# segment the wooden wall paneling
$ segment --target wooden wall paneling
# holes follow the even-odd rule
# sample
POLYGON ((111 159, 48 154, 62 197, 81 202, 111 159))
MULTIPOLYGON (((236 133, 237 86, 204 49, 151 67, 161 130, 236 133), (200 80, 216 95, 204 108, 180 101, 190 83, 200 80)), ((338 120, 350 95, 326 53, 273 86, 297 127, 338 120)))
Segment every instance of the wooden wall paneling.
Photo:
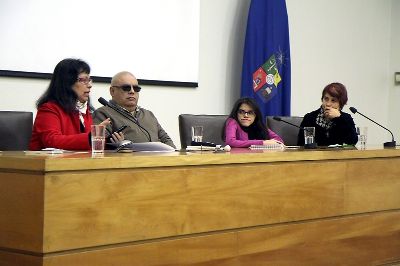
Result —
POLYGON ((360 210, 369 211, 400 209, 400 158, 386 158, 384 159, 376 159, 372 162, 370 159, 360 160, 349 160, 347 169, 346 184, 346 204, 348 213, 360 212, 360 210))
POLYGON ((270 226, 260 226, 252 228, 211 234, 189 236, 176 239, 162 239, 145 243, 118 245, 108 248, 71 253, 55 254, 45 257, 44 266, 63 266, 84 265, 88 266, 127 265, 155 266, 160 265, 196 265, 200 266, 215 265, 244 265, 343 265, 377 265, 400 260, 400 211, 391 212, 375 213, 337 218, 329 218, 300 222, 295 222, 270 226))
POLYGON ((128 155, 109 154, 102 158, 91 159, 87 154, 70 154, 48 157, 0 155, 0 264, 33 265, 130 265, 132 261, 140 265, 289 265, 295 263, 301 265, 319 264, 330 265, 344 264, 355 265, 392 263, 400 260, 400 212, 399 149, 368 151, 313 151, 257 153, 240 153, 180 155, 173 153, 165 155, 132 154, 128 155))
POLYGON ((43 197, 44 193, 44 179, 39 175, 34 175, 23 172, 8 172, 2 171, 0 175, 0 248, 4 247, 12 249, 17 249, 35 252, 42 252, 43 248, 43 225, 44 203, 43 197))
POLYGON ((2 250, 0 250, 0 266, 42 266, 43 264, 43 257, 38 255, 34 255, 24 254, 8 251, 2 250))
POLYGON ((344 176, 335 174, 332 170, 344 164, 343 162, 306 163, 288 163, 284 166, 272 163, 243 166, 232 165, 224 166, 183 167, 167 169, 149 169, 102 171, 67 173, 55 173, 46 175, 45 216, 45 252, 67 249, 156 238, 259 225, 336 215, 344 212, 343 184, 344 176), (297 171, 302 173, 300 177, 297 171))

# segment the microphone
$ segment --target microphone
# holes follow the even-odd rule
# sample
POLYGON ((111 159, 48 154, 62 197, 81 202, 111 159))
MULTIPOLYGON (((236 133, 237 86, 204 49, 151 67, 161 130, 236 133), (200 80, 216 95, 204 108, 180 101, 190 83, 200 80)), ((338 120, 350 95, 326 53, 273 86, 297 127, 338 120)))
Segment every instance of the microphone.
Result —
POLYGON ((357 113, 371 121, 381 127, 390 132, 390 133, 392 137, 392 141, 386 142, 383 144, 385 148, 386 147, 395 147, 396 145, 396 141, 394 140, 394 136, 392 132, 388 129, 375 121, 371 119, 363 114, 359 112, 358 111, 357 109, 353 107, 349 107, 350 111, 354 114, 356 114, 357 113))
MULTIPOLYGON (((283 122, 292 126, 299 128, 301 130, 305 130, 304 127, 299 126, 284 120, 282 118, 275 116, 274 115, 273 119, 280 122, 283 122)), ((317 147, 317 143, 315 142, 311 144, 304 144, 304 148, 307 149, 315 149, 317 147)), ((310 131, 308 130, 307 130, 308 132, 310 131)))
POLYGON ((151 142, 151 138, 150 134, 145 128, 141 126, 136 118, 130 115, 125 111, 119 107, 109 102, 102 97, 98 98, 99 103, 100 103, 105 106, 109 107, 123 116, 137 125, 142 131, 143 132, 145 132, 149 141, 150 142, 151 142))
POLYGON ((280 122, 283 122, 298 128, 302 130, 304 130, 304 128, 289 122, 282 119, 280 117, 274 116, 273 119, 280 122))

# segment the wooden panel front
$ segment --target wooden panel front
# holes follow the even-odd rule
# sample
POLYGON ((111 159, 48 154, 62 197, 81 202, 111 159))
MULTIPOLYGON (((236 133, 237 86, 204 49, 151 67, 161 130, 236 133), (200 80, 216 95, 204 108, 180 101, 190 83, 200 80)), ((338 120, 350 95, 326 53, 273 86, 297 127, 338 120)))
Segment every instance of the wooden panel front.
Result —
POLYGON ((43 225, 44 203, 43 197, 44 193, 44 181, 43 176, 23 173, 0 172, 0 249, 3 247, 12 249, 42 252, 43 242, 43 225))
POLYGON ((367 211, 372 211, 392 209, 398 209, 400 205, 400 163, 398 158, 381 158, 383 159, 366 160, 349 160, 347 164, 346 187, 347 191, 346 196, 348 209, 347 212, 350 213, 359 212, 361 209, 367 211))
MULTIPOLYGON (((0 248, 0 266, 40 266, 44 265, 43 258, 41 255, 37 254, 36 255, 23 254, 15 252, 2 250, 0 248)), ((61 266, 63 265, 58 265, 61 266)))
POLYGON ((70 154, 52 157, 12 156, 0 155, 0 265, 169 265, 290 265, 294 263, 302 265, 318 264, 329 265, 345 264, 362 265, 367 263, 378 264, 400 260, 399 250, 400 214, 400 162, 399 149, 383 151, 320 151, 222 154, 166 155, 131 154, 125 155, 111 154, 99 159, 92 159, 86 154, 70 154))
POLYGON ((302 222, 271 226, 264 226, 243 230, 199 236, 189 236, 181 239, 163 240, 140 244, 130 244, 72 253, 56 254, 45 257, 44 266, 73 266, 78 265, 95 266, 118 265, 153 265, 199 265, 240 266, 276 265, 377 265, 400 260, 400 211, 388 212, 302 222))
MULTIPOLYGON (((386 194, 385 190, 372 189, 377 184, 352 181, 359 177, 354 168, 369 168, 373 165, 374 171, 365 172, 364 178, 372 180, 379 179, 389 191, 400 191, 400 184, 391 182, 398 171, 400 159, 384 160, 380 163, 374 164, 374 158, 357 160, 278 163, 260 163, 244 165, 182 167, 174 167, 162 169, 142 169, 64 173, 55 173, 46 175, 44 251, 48 252, 101 245, 119 243, 213 231, 310 219, 373 211, 377 210, 377 205, 364 204, 367 202, 379 202, 386 194)), ((400 199, 396 196, 391 196, 378 205, 380 210, 400 208, 400 199)))

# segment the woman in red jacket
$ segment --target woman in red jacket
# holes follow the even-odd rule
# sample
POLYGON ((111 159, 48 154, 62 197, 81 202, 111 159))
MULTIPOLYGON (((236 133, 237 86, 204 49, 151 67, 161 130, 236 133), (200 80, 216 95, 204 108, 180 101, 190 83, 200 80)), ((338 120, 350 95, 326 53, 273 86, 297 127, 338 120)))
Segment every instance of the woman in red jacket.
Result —
MULTIPOLYGON (((92 80, 90 77, 90 68, 87 63, 79 59, 64 59, 57 64, 51 79, 49 87, 42 96, 38 99, 37 104, 38 109, 33 128, 32 135, 29 146, 29 150, 40 150, 44 148, 55 148, 71 150, 90 150, 90 133, 92 122, 92 118, 91 113, 93 108, 90 105, 89 96, 92 85, 92 80)), ((123 134, 114 133, 113 136, 114 141, 119 141, 123 139, 123 134)), ((108 125, 111 121, 107 119, 100 124, 108 125)))

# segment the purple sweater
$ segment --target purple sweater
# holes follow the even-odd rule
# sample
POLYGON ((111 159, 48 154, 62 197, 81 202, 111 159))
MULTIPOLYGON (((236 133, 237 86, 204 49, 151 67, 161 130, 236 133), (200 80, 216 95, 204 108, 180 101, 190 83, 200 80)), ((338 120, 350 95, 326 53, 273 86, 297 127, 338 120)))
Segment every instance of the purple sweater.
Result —
MULTIPOLYGON (((227 119, 225 130, 225 141, 226 145, 228 145, 232 147, 244 148, 249 147, 252 145, 263 145, 263 140, 249 140, 248 138, 248 134, 244 131, 242 129, 239 124, 235 119, 229 118, 227 119)), ((273 132, 272 130, 268 129, 268 133, 271 140, 272 139, 279 141, 283 143, 283 141, 280 136, 273 132)))

